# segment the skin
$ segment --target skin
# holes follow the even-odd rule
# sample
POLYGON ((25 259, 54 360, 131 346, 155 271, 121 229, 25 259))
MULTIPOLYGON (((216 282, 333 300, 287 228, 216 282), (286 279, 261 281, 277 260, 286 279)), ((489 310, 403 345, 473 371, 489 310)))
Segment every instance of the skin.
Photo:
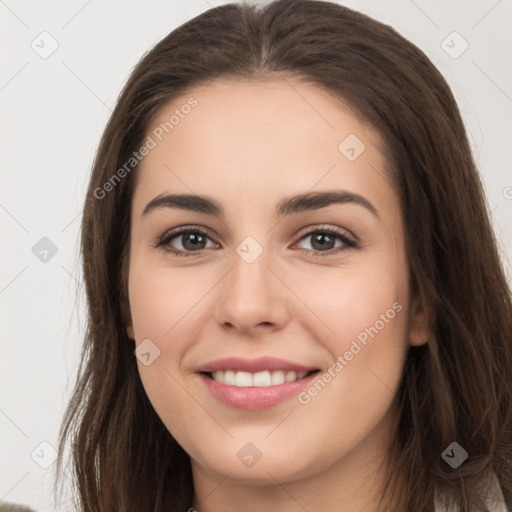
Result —
MULTIPOLYGON (((376 511, 383 475, 380 466, 393 435, 397 391, 408 346, 423 344, 428 338, 426 319, 418 300, 410 295, 402 219, 398 197, 387 174, 379 135, 341 102, 314 85, 279 79, 258 82, 221 80, 191 90, 162 109, 150 125, 156 128, 193 95, 199 103, 141 162, 132 204, 129 279, 131 322, 126 331, 136 345, 149 338, 161 352, 150 366, 137 362, 142 383, 155 410, 173 436, 191 457, 195 490, 194 507, 201 512, 238 510, 242 503, 246 512, 278 509, 282 511, 376 511), (216 401, 196 373, 197 366, 231 355, 252 359, 267 354, 327 371, 364 329, 375 324, 396 302, 403 307, 322 390, 304 406, 295 398, 260 412, 235 409, 216 401), (278 217, 275 208, 282 198, 301 193, 341 189, 364 196, 377 209, 379 218, 360 205, 350 202, 278 217), (172 193, 205 195, 223 204, 225 218, 173 208, 157 208, 144 216, 145 206, 158 195, 172 193), (175 227, 200 225, 209 237, 191 257, 180 257, 155 247, 160 237, 175 227), (308 232, 321 227, 336 228, 359 243, 358 248, 345 247, 340 239, 320 250, 308 232), (348 134, 356 134, 367 148, 352 162, 337 148, 348 134), (262 254, 250 265, 235 250, 250 235, 264 248, 262 254), (236 453, 249 441, 262 453, 262 458, 250 468, 242 464, 236 453)), ((167 244, 185 252, 187 237, 176 236, 167 244)))

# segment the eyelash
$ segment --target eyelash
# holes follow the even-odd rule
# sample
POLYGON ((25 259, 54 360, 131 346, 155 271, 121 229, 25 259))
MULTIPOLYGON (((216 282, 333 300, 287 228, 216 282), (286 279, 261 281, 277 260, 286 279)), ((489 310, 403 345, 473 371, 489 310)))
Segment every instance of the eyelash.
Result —
MULTIPOLYGON (((158 248, 164 251, 180 257, 193 257, 198 255, 201 251, 189 251, 177 250, 168 245, 171 240, 183 234, 198 234, 210 238, 205 230, 198 226, 187 226, 165 233, 157 242, 153 247, 158 248)), ((358 243, 354 240, 346 236, 344 232, 331 227, 320 226, 303 234, 298 240, 299 241, 307 237, 317 233, 327 234, 334 236, 342 241, 344 245, 335 249, 330 249, 326 251, 318 251, 306 249, 301 249, 313 256, 328 256, 339 253, 341 251, 360 247, 358 243)))

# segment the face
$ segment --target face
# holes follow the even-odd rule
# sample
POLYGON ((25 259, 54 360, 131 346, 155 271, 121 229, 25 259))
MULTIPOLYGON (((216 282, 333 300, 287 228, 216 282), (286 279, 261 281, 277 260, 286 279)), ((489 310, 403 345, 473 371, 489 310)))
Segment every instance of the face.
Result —
POLYGON ((147 134, 155 144, 140 163, 132 206, 129 277, 130 324, 126 328, 142 356, 137 359, 141 380, 154 409, 175 439, 191 456, 194 470, 223 475, 242 481, 266 482, 274 478, 281 482, 312 476, 335 466, 381 451, 388 442, 405 355, 410 346, 426 342, 425 322, 418 304, 410 295, 400 204, 387 172, 379 135, 339 101, 314 85, 276 80, 267 82, 223 81, 192 89, 159 112, 147 134), (178 108, 180 113, 169 130, 161 130, 178 108))

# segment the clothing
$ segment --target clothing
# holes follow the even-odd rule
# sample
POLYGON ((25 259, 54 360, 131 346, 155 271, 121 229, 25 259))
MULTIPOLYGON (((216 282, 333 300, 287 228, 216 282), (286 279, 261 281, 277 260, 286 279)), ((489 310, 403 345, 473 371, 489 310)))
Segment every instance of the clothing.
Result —
MULTIPOLYGON (((490 512, 511 512, 506 506, 500 484, 495 474, 494 476, 493 485, 488 495, 487 505, 490 512)), ((454 508, 449 508, 441 505, 441 504, 436 494, 435 503, 435 512, 459 512, 454 508)))

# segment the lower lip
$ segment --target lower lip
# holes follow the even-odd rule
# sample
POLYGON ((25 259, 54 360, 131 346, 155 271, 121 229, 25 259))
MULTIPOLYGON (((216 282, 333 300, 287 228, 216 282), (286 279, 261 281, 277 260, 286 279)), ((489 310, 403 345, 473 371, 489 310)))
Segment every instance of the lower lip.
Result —
POLYGON ((239 387, 225 384, 217 381, 201 373, 199 375, 212 395, 221 402, 229 406, 237 409, 254 410, 263 410, 277 405, 287 400, 296 395, 316 377, 318 372, 299 380, 287 383, 265 387, 239 387))

